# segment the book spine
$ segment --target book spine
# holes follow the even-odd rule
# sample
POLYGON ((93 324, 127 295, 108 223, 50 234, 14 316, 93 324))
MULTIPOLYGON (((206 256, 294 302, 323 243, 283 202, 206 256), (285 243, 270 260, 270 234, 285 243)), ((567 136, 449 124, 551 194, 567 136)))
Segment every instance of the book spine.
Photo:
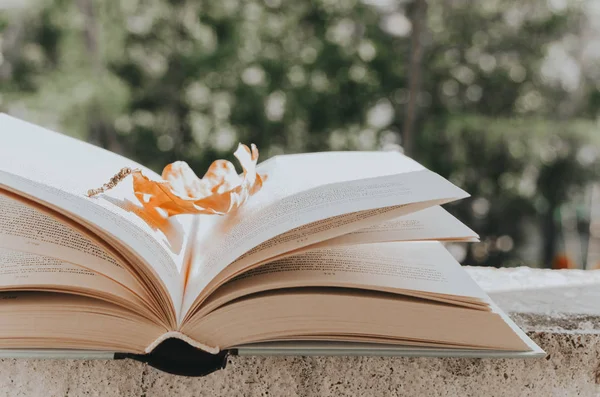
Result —
POLYGON ((180 332, 176 331, 171 331, 162 335, 149 345, 145 350, 146 353, 150 353, 158 346, 164 341, 168 339, 178 339, 183 341, 196 348, 211 354, 217 354, 221 351, 219 347, 212 347, 195 340, 184 334, 180 332))
POLYGON ((236 354, 236 350, 221 350, 214 354, 193 346, 186 341, 180 338, 168 337, 164 339, 148 353, 144 354, 124 353, 115 353, 114 359, 131 359, 145 363, 153 367, 165 372, 177 375, 195 377, 204 376, 226 367, 228 357, 232 354, 236 354))

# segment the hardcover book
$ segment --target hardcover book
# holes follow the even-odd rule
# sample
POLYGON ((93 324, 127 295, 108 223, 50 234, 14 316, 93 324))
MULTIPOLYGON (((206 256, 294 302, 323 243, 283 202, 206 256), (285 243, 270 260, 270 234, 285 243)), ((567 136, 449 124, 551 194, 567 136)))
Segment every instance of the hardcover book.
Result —
POLYGON ((6 115, 0 117, 0 357, 133 358, 167 371, 184 375, 203 375, 223 367, 229 354, 474 356, 479 357, 535 357, 545 354, 485 294, 444 247, 446 241, 477 241, 478 236, 440 206, 469 196, 466 192, 398 152, 329 152, 275 156, 257 165, 256 172, 266 177, 260 190, 228 214, 168 214, 147 209, 144 195, 136 195, 129 179, 91 198, 86 193, 90 187, 102 186, 119 168, 136 169, 150 180, 161 181, 161 176, 132 160, 6 115))

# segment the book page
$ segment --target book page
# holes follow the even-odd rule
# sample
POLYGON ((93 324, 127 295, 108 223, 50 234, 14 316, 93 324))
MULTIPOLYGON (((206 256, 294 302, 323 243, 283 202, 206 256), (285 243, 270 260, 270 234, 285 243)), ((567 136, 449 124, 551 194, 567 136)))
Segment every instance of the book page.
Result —
POLYGON ((247 294, 274 289, 318 286, 347 287, 392 292, 412 291, 426 294, 449 295, 484 301, 488 299, 486 294, 480 288, 466 273, 440 242, 391 242, 316 249, 274 261, 243 273, 214 292, 201 312, 204 313, 230 300, 247 294))
POLYGON ((361 229, 317 244, 310 247, 358 244, 397 241, 435 240, 440 241, 478 241, 478 235, 440 206, 434 206, 407 215, 403 215, 396 218, 361 229))
POLYGON ((92 198, 86 196, 87 189, 101 186, 123 167, 140 168, 149 178, 160 178, 156 173, 128 159, 86 143, 42 128, 6 115, 0 115, 0 186, 33 200, 40 202, 76 220, 91 229, 103 233, 134 259, 140 269, 159 282, 158 288, 168 294, 167 299, 171 300, 175 311, 179 311, 183 287, 183 279, 180 273, 186 253, 187 243, 193 220, 192 216, 181 216, 171 219, 151 218, 144 212, 133 192, 131 180, 127 180, 105 194, 92 198))
POLYGON ((127 288, 144 299, 149 300, 149 296, 143 287, 123 265, 120 261, 93 240, 64 223, 45 213, 14 198, 0 192, 0 247, 15 250, 52 257, 72 264, 79 265, 113 280, 127 288))
MULTIPOLYGON (((416 211, 428 206, 433 205, 436 201, 425 201, 427 202, 380 208, 370 210, 354 212, 325 219, 307 224, 276 236, 260 244, 241 256, 232 263, 221 273, 219 278, 229 278, 241 272, 269 261, 319 247, 334 245, 342 245, 337 240, 351 234, 355 231, 365 227, 379 224, 383 221, 416 211)), ((363 239, 371 239, 375 237, 369 233, 363 239)))
POLYGON ((84 268, 51 257, 2 248, 0 248, 0 291, 18 290, 57 291, 76 293, 100 298, 140 312, 151 318, 156 319, 156 317, 143 301, 126 288, 106 278, 84 268))
MULTIPOLYGON (((210 229, 210 233, 200 233, 194 247, 195 255, 186 289, 183 312, 187 312, 207 285, 234 260, 258 245, 281 234, 310 223, 349 213, 430 201, 432 205, 467 197, 466 193, 438 175, 425 169, 417 163, 398 153, 385 153, 345 152, 282 156, 259 165, 258 172, 266 174, 268 178, 261 191, 236 212, 210 222, 203 227, 210 229)), ((340 234, 346 233, 352 230, 342 230, 340 234)))
POLYGON ((327 236, 331 233, 335 234, 341 233, 345 230, 356 228, 365 223, 370 223, 377 222, 382 219, 386 219, 410 211, 411 205, 402 205, 400 206, 388 207, 350 213, 329 218, 307 224, 293 229, 268 240, 255 247, 241 256, 228 267, 242 268, 249 265, 259 263, 269 258, 288 252, 293 251, 306 244, 310 244, 324 240, 328 241, 327 236))
POLYGON ((478 235, 438 205, 424 209, 420 208, 431 206, 432 202, 428 202, 363 211, 332 217, 296 228, 264 242, 241 256, 225 269, 220 276, 228 278, 241 272, 268 262, 314 249, 342 245, 362 244, 399 241, 478 241, 478 235), (327 238, 333 235, 339 237, 327 238))
POLYGON ((62 293, 33 291, 11 291, 0 293, 0 335, 0 349, 19 349, 15 352, 33 351, 44 352, 45 358, 60 358, 61 351, 66 351, 73 358, 72 352, 78 351, 88 358, 99 357, 94 353, 87 355, 84 351, 104 351, 115 352, 131 352, 143 354, 145 347, 168 330, 165 326, 129 308, 122 307, 112 302, 92 297, 62 293))

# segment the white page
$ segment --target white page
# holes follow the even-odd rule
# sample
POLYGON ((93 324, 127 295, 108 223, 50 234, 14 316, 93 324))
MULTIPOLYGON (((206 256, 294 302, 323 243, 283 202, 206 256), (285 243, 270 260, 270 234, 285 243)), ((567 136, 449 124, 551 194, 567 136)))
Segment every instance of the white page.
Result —
POLYGON ((300 250, 309 249, 314 246, 321 246, 321 242, 325 243, 337 239, 335 236, 345 235, 364 226, 375 224, 387 219, 414 211, 418 204, 381 208, 344 214, 304 225, 279 235, 260 244, 238 258, 228 266, 223 274, 233 275, 251 266, 253 267, 280 256, 293 254, 300 250))
POLYGON ((353 212, 442 199, 448 201, 468 197, 466 193, 440 176, 425 169, 414 161, 398 153, 381 152, 337 152, 300 155, 280 156, 259 165, 258 172, 267 174, 268 178, 261 190, 236 212, 210 222, 204 226, 209 232, 200 233, 194 249, 196 253, 186 288, 183 311, 187 312, 204 288, 228 265, 246 252, 271 238, 300 226, 335 216, 353 212))
POLYGON ((124 301, 129 302, 129 306, 144 312, 148 313, 142 300, 124 287, 102 276, 78 266, 51 257, 13 250, 0 247, 0 290, 25 290, 33 288, 37 290, 78 292, 95 293, 111 301, 122 305, 124 301))
POLYGON ((453 295, 488 301, 489 299, 480 287, 471 279, 447 250, 438 242, 389 242, 387 243, 365 244, 353 246, 342 246, 315 249, 268 263, 242 274, 219 289, 211 296, 211 308, 218 302, 223 302, 242 295, 271 289, 318 286, 329 286, 350 287, 393 292, 405 290, 423 293, 453 295))
POLYGON ((85 196, 88 189, 101 186, 123 167, 140 168, 149 178, 160 178, 157 174, 133 161, 91 145, 2 114, 0 118, 0 186, 61 209, 64 213, 69 213, 115 238, 150 267, 164 284, 174 304, 178 317, 183 287, 183 281, 180 271, 185 253, 186 242, 193 220, 191 216, 181 216, 158 223, 144 215, 131 187, 131 180, 126 181, 107 193, 95 198, 85 196))
POLYGON ((383 209, 363 211, 339 216, 320 221, 297 228, 268 240, 249 251, 234 261, 223 274, 237 274, 244 270, 255 267, 273 260, 301 253, 312 249, 346 245, 401 241, 459 241, 463 242, 478 241, 478 235, 438 205, 420 209, 432 204, 429 201, 419 204, 405 205, 397 207, 387 207, 383 209), (337 237, 329 238, 332 234, 337 237), (398 216, 392 217, 386 215, 398 216))
POLYGON ((53 217, 0 192, 0 248, 12 249, 35 254, 47 256, 78 265, 116 281, 145 299, 150 299, 140 283, 123 265, 120 261, 103 247, 84 234, 53 217))
POLYGON ((433 206, 428 208, 381 223, 376 224, 317 244, 314 247, 370 243, 396 241, 443 240, 477 241, 479 237, 477 234, 440 206, 433 206))

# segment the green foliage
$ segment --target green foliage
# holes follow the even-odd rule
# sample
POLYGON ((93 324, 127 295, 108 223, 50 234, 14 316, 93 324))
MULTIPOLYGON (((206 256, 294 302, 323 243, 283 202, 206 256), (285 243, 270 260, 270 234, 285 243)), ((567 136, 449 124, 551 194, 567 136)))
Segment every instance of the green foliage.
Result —
POLYGON ((424 164, 428 166, 472 194, 472 199, 451 206, 452 211, 482 236, 482 244, 473 246, 468 261, 498 266, 509 263, 518 263, 519 252, 513 249, 507 250, 498 239, 503 236, 509 236, 513 246, 519 247, 528 242, 526 225, 543 223, 545 217, 553 218, 555 210, 567 203, 582 203, 585 192, 583 188, 600 177, 600 136, 597 122, 578 120, 557 122, 540 119, 495 119, 479 116, 461 116, 448 119, 445 130, 439 131, 435 123, 425 126, 420 138, 424 164))
MULTIPOLYGON (((343 0, 291 1, 125 0, 116 2, 87 0, 43 0, 28 8, 4 11, 0 15, 1 52, 0 73, 0 109, 40 124, 84 138, 135 159, 159 171, 167 162, 185 160, 200 174, 215 158, 230 158, 237 141, 257 143, 263 159, 277 153, 325 150, 373 150, 398 148, 409 100, 412 2, 343 0)), ((548 223, 548 214, 580 199, 580 191, 598 175, 594 148, 598 148, 596 119, 600 105, 600 88, 583 38, 584 27, 591 24, 583 2, 574 0, 561 8, 544 0, 516 3, 511 0, 491 0, 483 2, 429 0, 424 34, 421 85, 416 95, 415 158, 473 193, 474 199, 452 208, 482 235, 485 250, 477 245, 467 258, 468 263, 506 264, 515 262, 523 245, 528 243, 528 224, 538 224, 552 245, 553 223, 548 223), (507 249, 493 249, 500 236, 509 236, 515 248, 507 249)))

